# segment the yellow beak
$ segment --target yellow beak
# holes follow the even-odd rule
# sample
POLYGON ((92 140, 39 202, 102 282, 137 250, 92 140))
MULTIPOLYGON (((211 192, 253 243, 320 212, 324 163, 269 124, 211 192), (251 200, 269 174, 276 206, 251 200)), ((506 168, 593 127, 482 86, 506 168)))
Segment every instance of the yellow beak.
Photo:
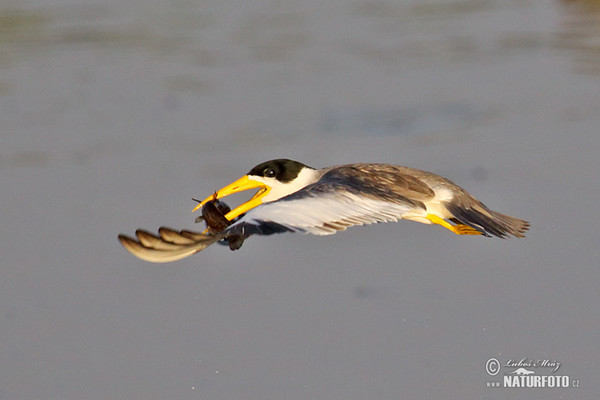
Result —
POLYGON ((262 204, 262 198, 267 195, 271 188, 262 182, 252 180, 247 174, 241 178, 219 190, 204 200, 195 207, 192 212, 196 211, 206 204, 208 201, 215 200, 239 192, 260 187, 260 190, 248 201, 242 204, 225 215, 225 218, 231 221, 238 216, 259 205, 262 204))

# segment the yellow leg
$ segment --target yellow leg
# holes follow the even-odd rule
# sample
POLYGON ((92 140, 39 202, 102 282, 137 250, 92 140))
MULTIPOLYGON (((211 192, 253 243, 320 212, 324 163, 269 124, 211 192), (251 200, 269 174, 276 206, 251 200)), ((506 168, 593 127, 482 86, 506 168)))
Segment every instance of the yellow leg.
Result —
POLYGON ((425 217, 433 223, 440 225, 448 229, 456 234, 463 235, 481 235, 481 233, 473 228, 467 225, 462 224, 452 225, 443 219, 433 214, 429 214, 425 217))

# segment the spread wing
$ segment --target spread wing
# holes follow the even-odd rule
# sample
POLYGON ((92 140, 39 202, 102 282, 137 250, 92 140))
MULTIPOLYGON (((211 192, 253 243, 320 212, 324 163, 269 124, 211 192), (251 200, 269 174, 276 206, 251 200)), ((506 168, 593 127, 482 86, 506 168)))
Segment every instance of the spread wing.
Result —
POLYGON ((425 207, 423 203, 399 195, 383 199, 375 193, 378 189, 372 186, 365 186, 362 182, 334 179, 324 176, 321 180, 279 200, 261 205, 249 211, 237 222, 229 227, 226 231, 239 232, 241 228, 248 230, 249 226, 258 229, 266 225, 282 227, 281 231, 286 231, 309 233, 317 235, 329 235, 345 229, 351 226, 394 221, 401 219, 403 215, 416 209, 425 211, 425 207))
POLYGON ((118 238, 122 245, 130 252, 137 257, 146 261, 155 262, 169 262, 178 260, 199 252, 214 243, 225 237, 221 235, 209 235, 185 230, 179 231, 164 227, 159 228, 159 236, 154 235, 146 231, 140 229, 136 231, 137 240, 124 235, 119 235, 118 238))

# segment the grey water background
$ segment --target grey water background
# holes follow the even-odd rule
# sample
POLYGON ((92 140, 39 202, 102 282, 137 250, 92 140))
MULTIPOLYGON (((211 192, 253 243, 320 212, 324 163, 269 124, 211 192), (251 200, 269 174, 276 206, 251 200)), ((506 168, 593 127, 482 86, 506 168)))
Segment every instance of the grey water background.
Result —
POLYGON ((600 327, 599 219, 600 5, 597 1, 400 0, 289 1, 25 0, 0 3, 0 399, 522 399, 597 398, 600 327), (316 167, 363 161, 407 165, 439 173, 457 182, 494 209, 529 220, 533 224, 526 240, 455 236, 443 228, 408 222, 354 228, 330 237, 286 235, 248 240, 238 253, 216 245, 184 261, 163 265, 141 262, 121 248, 115 237, 141 227, 154 231, 161 225, 195 230, 192 197, 204 197, 242 175, 258 162, 279 157, 294 158, 316 167), (550 359, 562 363, 557 374, 580 380, 580 389, 488 389, 486 360, 550 359))

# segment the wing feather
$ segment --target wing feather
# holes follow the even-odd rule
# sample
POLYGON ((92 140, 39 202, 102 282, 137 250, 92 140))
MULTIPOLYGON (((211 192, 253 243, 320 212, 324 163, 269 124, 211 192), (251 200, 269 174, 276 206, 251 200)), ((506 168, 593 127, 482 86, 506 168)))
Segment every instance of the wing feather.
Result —
POLYGON ((146 231, 141 229, 136 230, 136 235, 141 245, 148 248, 154 248, 160 250, 170 250, 179 249, 180 245, 170 242, 169 242, 146 231))
POLYGON ((328 168, 321 178, 322 182, 343 182, 347 189, 369 194, 384 200, 389 200, 401 198, 410 203, 415 203, 430 200, 435 194, 429 183, 433 179, 442 178, 430 173, 412 168, 385 164, 377 164, 359 163, 328 168))
POLYGON ((186 245, 194 243, 194 240, 181 234, 181 233, 177 231, 167 227, 160 227, 159 230, 160 237, 166 241, 174 243, 178 245, 186 245))
POLYGON ((234 231, 239 224, 259 225, 266 223, 276 223, 292 231, 322 235, 329 235, 346 229, 351 226, 394 221, 401 219, 402 215, 414 209, 414 205, 402 202, 392 202, 339 190, 332 186, 329 191, 322 187, 315 191, 310 185, 300 191, 276 201, 261 205, 251 210, 242 218, 228 229, 234 231))
POLYGON ((202 250, 224 237, 221 235, 208 235, 200 233, 188 231, 184 231, 178 232, 170 228, 162 227, 159 230, 159 237, 140 229, 136 231, 137 240, 125 235, 119 235, 118 238, 122 245, 130 252, 137 257, 144 260, 152 262, 167 262, 179 260, 202 250))

